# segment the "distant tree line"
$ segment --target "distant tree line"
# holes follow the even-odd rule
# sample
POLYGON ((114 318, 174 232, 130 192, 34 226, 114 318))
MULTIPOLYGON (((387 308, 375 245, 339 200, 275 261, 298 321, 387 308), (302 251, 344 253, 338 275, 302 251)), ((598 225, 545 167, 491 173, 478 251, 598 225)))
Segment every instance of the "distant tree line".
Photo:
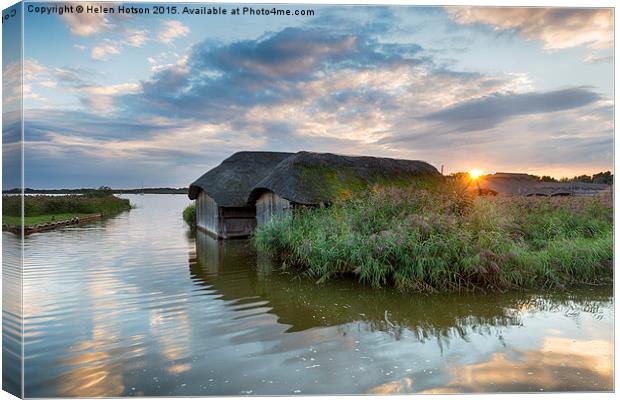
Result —
POLYGON ((586 183, 609 184, 613 184, 613 175, 610 170, 605 172, 601 172, 593 175, 583 175, 575 176, 571 178, 565 177, 558 180, 550 176, 544 176, 536 177, 539 181, 546 182, 582 182, 586 183))
MULTIPOLYGON (((96 189, 90 188, 68 189, 38 189, 24 188, 24 194, 82 194, 86 195, 91 194, 91 195, 106 194, 138 194, 142 193, 149 194, 188 194, 188 188, 171 188, 167 187, 157 188, 131 189, 113 189, 106 186, 102 186, 96 189)), ((10 190, 3 190, 3 194, 18 194, 22 192, 18 187, 10 190)))

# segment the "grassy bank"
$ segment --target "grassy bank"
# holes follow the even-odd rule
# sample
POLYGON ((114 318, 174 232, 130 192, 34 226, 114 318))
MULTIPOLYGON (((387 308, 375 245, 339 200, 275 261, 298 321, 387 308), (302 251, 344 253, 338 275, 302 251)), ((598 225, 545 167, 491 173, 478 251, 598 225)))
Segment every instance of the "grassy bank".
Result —
MULTIPOLYGON (((24 221, 26 226, 37 225, 37 224, 83 217, 98 214, 105 216, 111 216, 131 208, 129 200, 119 198, 106 191, 94 191, 85 195, 48 196, 42 195, 24 197, 24 221)), ((3 224, 20 225, 21 201, 20 196, 3 196, 3 224)))
POLYGON ((613 246, 611 195, 607 198, 564 197, 546 198, 519 197, 509 198, 473 197, 464 193, 459 184, 447 182, 430 189, 380 188, 322 209, 299 210, 294 216, 272 221, 255 232, 254 240, 258 248, 266 252, 281 263, 284 268, 296 269, 320 282, 345 274, 355 274, 360 281, 374 286, 393 285, 401 288, 425 291, 495 290, 504 288, 557 287, 575 283, 593 283, 611 280, 612 274, 613 246))

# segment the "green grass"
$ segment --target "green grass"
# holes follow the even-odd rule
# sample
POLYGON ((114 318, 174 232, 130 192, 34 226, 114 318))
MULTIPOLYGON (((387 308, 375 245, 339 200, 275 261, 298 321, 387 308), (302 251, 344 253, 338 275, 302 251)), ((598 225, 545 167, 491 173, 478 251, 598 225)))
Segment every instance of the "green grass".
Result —
POLYGON ((319 282, 345 275, 353 275, 362 282, 374 286, 392 285, 401 288, 427 292, 438 291, 499 290, 510 288, 543 287, 558 287, 578 283, 597 283, 611 280, 613 259, 612 211, 611 198, 529 198, 523 197, 503 198, 473 197, 465 193, 456 182, 444 182, 427 189, 390 187, 380 188, 337 202, 328 208, 297 210, 295 215, 275 220, 255 230, 254 241, 257 247, 277 260, 283 267, 297 270, 319 282))
POLYGON ((182 216, 187 225, 191 227, 195 227, 196 223, 196 206, 194 202, 193 202, 183 210, 182 216))
MULTIPOLYGON (((81 218, 96 215, 98 214, 70 214, 54 214, 37 216, 25 217, 24 222, 24 226, 29 226, 51 222, 56 221, 61 221, 71 219, 75 217, 81 218)), ((5 216, 1 217, 4 224, 15 225, 21 225, 21 221, 20 217, 16 216, 5 216)))
MULTIPOLYGON (((83 216, 97 214, 104 216, 111 216, 132 208, 129 200, 114 196, 110 191, 94 190, 90 193, 83 195, 48 196, 44 195, 24 196, 24 210, 25 222, 26 226, 38 223, 49 222, 53 216, 57 220, 70 218, 74 216, 83 216)), ((22 204, 20 196, 9 196, 5 195, 2 199, 3 204, 3 223, 19 225, 22 204)))

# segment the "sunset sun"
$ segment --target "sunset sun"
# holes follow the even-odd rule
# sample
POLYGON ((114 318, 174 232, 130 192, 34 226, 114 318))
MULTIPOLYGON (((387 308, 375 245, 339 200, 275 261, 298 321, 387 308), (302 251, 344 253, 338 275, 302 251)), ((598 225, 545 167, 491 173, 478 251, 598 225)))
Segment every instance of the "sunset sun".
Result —
POLYGON ((469 171, 469 173, 470 177, 474 180, 478 179, 482 174, 483 176, 483 171, 478 169, 473 169, 469 171))

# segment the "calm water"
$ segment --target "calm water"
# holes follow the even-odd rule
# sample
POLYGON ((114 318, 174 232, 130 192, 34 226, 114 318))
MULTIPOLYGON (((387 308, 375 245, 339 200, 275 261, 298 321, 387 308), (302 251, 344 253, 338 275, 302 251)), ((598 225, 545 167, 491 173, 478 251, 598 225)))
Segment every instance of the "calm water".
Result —
MULTIPOLYGON (((201 234, 192 238, 184 226, 179 213, 189 201, 185 196, 173 195, 127 196, 138 208, 106 221, 29 236, 25 242, 24 315, 26 396, 78 396, 377 393, 421 392, 425 393, 522 391, 613 390, 613 300, 611 288, 586 288, 563 293, 515 293, 499 295, 440 296, 404 295, 393 291, 362 289, 348 281, 321 286, 272 271, 269 261, 257 255, 248 241, 217 242, 201 234)), ((19 325, 14 314, 5 312, 4 344, 19 354, 13 339, 19 325)), ((3 233, 4 258, 10 258, 17 242, 12 234, 3 233)))

